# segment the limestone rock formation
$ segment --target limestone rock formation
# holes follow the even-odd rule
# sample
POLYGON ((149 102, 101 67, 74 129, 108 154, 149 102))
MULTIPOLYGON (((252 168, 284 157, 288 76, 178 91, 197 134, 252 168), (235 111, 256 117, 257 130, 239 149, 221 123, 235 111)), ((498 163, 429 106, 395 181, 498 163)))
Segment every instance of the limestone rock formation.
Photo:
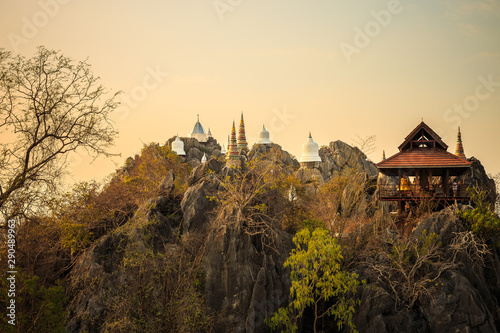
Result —
POLYGON ((372 162, 368 161, 367 156, 357 147, 353 147, 339 140, 331 142, 328 147, 322 147, 319 152, 322 161, 321 166, 321 170, 323 174, 323 178, 326 180, 336 173, 341 172, 350 168, 359 168, 360 171, 367 173, 370 177, 377 176, 378 172, 377 168, 372 162))
MULTIPOLYGON (((215 331, 220 332, 269 332, 264 319, 289 302, 290 281, 289 272, 283 266, 293 246, 292 235, 277 227, 273 244, 262 233, 247 233, 245 221, 237 217, 242 213, 236 210, 223 217, 215 212, 216 202, 208 198, 223 190, 219 180, 238 171, 225 167, 225 162, 219 158, 220 147, 212 137, 202 145, 194 139, 184 139, 186 154, 183 161, 194 166, 182 199, 172 197, 176 180, 173 172, 166 173, 159 188, 159 196, 152 198, 125 224, 97 240, 79 259, 70 273, 68 292, 70 296, 68 321, 66 326, 67 332, 101 332, 114 330, 109 324, 120 295, 130 288, 141 273, 126 268, 130 256, 154 256, 159 253, 174 258, 179 255, 175 241, 193 235, 203 239, 203 252, 199 259, 201 267, 199 283, 204 302, 217 317, 215 331), (213 157, 204 164, 198 162, 204 152, 213 157)), ((444 273, 437 281, 439 286, 433 286, 431 299, 422 297, 410 308, 398 305, 392 297, 390 287, 375 279, 367 264, 353 262, 348 265, 367 281, 367 287, 358 289, 361 303, 355 314, 355 323, 359 332, 496 332, 500 324, 500 263, 498 249, 485 259, 485 266, 476 265, 465 257, 460 257, 460 264, 444 273)), ((367 214, 373 199, 377 169, 359 149, 336 140, 319 151, 322 161, 318 169, 299 169, 298 161, 276 144, 255 145, 247 155, 249 162, 274 150, 286 172, 296 172, 300 180, 305 183, 317 178, 319 186, 347 168, 359 166, 350 186, 342 192, 343 215, 367 214), (357 202, 351 208, 347 202, 357 202), (360 197, 359 203, 351 197, 360 197)), ((455 234, 465 229, 453 210, 449 209, 433 214, 425 219, 413 230, 410 240, 421 238, 423 234, 435 233, 445 254, 455 234)), ((470 176, 473 180, 488 187, 493 186, 478 160, 470 176)), ((276 207, 284 199, 277 189, 264 194, 266 202, 273 202, 276 207)), ((154 290, 150 297, 158 297, 163 290, 154 290)), ((127 161, 128 167, 133 167, 134 159, 127 161)), ((335 319, 331 317, 326 320, 335 325, 335 319)), ((299 330, 307 330, 299 324, 299 330)), ((176 283, 164 280, 165 284, 176 283)))
MULTIPOLYGON (((355 316, 355 322, 360 332, 486 332, 495 333, 500 322, 500 266, 498 249, 487 257, 484 267, 476 262, 472 262, 467 256, 460 256, 458 264, 454 268, 446 270, 434 283, 427 286, 430 295, 420 296, 412 309, 397 304, 391 295, 392 291, 387 284, 379 283, 368 273, 367 267, 360 267, 360 276, 367 279, 368 285, 361 292, 361 305, 355 316)), ((458 232, 466 230, 451 208, 440 212, 435 213, 422 221, 412 233, 409 238, 414 240, 430 234, 435 233, 445 254, 451 254, 450 243, 458 232)))
POLYGON ((183 216, 182 231, 185 232, 197 230, 207 223, 212 212, 215 207, 215 203, 210 201, 207 197, 214 188, 213 182, 201 181, 187 190, 181 203, 181 208, 183 212, 183 216))
POLYGON ((288 273, 282 266, 292 247, 291 236, 281 231, 279 235, 278 253, 268 248, 263 247, 261 237, 257 235, 251 236, 243 231, 242 225, 236 224, 235 227, 222 226, 211 233, 207 242, 208 253, 205 258, 204 267, 206 274, 206 290, 205 295, 208 305, 215 311, 220 314, 219 327, 220 332, 264 332, 270 330, 264 323, 264 319, 269 316, 280 307, 288 303, 290 282, 288 273))
POLYGON ((127 273, 126 265, 124 262, 126 254, 138 256, 154 253, 164 249, 164 245, 172 236, 174 226, 179 224, 179 218, 171 215, 178 209, 178 204, 166 197, 157 197, 150 200, 140 208, 129 222, 112 232, 98 239, 80 258, 71 272, 71 285, 69 289, 72 296, 67 309, 69 313, 69 319, 66 325, 67 332, 102 332, 113 328, 108 327, 112 313, 114 298, 129 287, 135 277, 127 273))
POLYGON ((312 169, 300 168, 295 174, 301 183, 305 183, 306 184, 311 183, 315 185, 318 187, 324 184, 325 181, 322 174, 319 169, 314 168, 312 169))
POLYGON ((257 158, 264 156, 271 153, 271 152, 275 152, 277 155, 280 163, 284 166, 290 167, 291 170, 295 170, 300 167, 299 163, 292 155, 287 152, 283 150, 281 146, 273 143, 274 144, 255 144, 247 155, 248 160, 250 161, 257 158))
MULTIPOLYGON (((200 164, 195 161, 200 162, 203 155, 205 152, 209 158, 209 156, 217 157, 221 156, 221 147, 213 137, 208 138, 206 142, 200 143, 197 139, 193 138, 187 138, 183 137, 179 139, 184 143, 184 150, 186 154, 185 160, 193 168, 200 164)), ((166 144, 171 147, 172 142, 176 140, 176 136, 169 139, 166 144)))
POLYGON ((467 160, 473 163, 470 172, 466 174, 464 182, 470 186, 477 187, 482 189, 486 191, 488 195, 488 201, 494 206, 496 199, 497 194, 495 181, 488 176, 483 166, 479 160, 474 157, 472 157, 467 160))

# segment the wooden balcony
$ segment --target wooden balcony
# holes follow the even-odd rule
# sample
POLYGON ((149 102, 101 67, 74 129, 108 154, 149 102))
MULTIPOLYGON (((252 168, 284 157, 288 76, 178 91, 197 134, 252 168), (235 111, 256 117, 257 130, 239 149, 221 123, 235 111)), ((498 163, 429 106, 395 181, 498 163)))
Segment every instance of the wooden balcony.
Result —
POLYGON ((445 192, 442 187, 436 187, 430 186, 427 188, 423 188, 417 185, 412 184, 404 186, 404 189, 400 189, 400 186, 393 184, 378 186, 379 192, 379 200, 384 201, 418 201, 422 200, 465 201, 469 200, 469 196, 466 190, 467 186, 466 184, 460 184, 456 193, 451 189, 445 192))

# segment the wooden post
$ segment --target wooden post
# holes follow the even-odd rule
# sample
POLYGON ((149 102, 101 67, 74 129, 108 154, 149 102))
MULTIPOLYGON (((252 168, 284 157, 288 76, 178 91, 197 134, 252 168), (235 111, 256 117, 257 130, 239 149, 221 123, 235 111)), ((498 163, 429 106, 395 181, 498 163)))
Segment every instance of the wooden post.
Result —
POLYGON ((433 174, 433 173, 432 169, 429 169, 428 184, 429 182, 429 190, 432 190, 433 188, 432 180, 433 174))
POLYGON ((449 169, 445 169, 443 173, 444 173, 443 178, 443 184, 442 184, 445 197, 448 197, 449 195, 449 175, 449 169))
POLYGON ((415 170, 415 176, 416 182, 415 180, 416 185, 415 188, 416 186, 415 192, 416 190, 416 194, 420 194, 421 190, 420 185, 420 174, 419 170, 415 170))
POLYGON ((401 195, 401 184, 402 174, 402 170, 400 167, 398 170, 398 197, 401 195))
POLYGON ((401 230, 403 229, 404 221, 403 210, 404 212, 404 201, 400 200, 397 202, 399 203, 398 210, 398 226, 401 230))

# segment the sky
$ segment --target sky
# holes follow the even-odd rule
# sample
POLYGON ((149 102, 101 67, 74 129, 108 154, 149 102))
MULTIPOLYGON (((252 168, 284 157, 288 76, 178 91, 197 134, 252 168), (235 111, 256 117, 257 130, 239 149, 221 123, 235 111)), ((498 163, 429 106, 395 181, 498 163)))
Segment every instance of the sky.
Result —
POLYGON ((489 173, 500 173, 500 0, 369 1, 233 0, 151 0, 147 1, 115 0, 51 0, 25 1, 5 0, 0 3, 0 47, 31 58, 40 44, 76 60, 87 60, 103 84, 113 92, 120 91, 122 104, 113 114, 114 126, 120 133, 112 152, 122 156, 92 161, 82 150, 70 156, 70 182, 102 179, 124 164, 127 157, 139 153, 144 144, 157 141, 162 144, 175 135, 186 136, 191 132, 199 113, 201 123, 221 143, 225 143, 233 122, 244 111, 248 143, 254 143, 264 123, 273 141, 298 158, 310 131, 318 145, 328 145, 331 141, 340 140, 352 144, 374 135, 374 148, 367 157, 375 163, 380 161, 384 149, 388 157, 394 154, 406 136, 423 120, 443 138, 452 153, 455 149, 457 126, 461 127, 465 155, 479 158, 489 173))

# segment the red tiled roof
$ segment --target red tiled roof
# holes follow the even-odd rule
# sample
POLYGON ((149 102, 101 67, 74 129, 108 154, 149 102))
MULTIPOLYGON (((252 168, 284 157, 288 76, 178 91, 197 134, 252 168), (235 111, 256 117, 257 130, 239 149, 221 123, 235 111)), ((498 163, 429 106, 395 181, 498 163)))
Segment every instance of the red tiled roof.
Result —
POLYGON ((378 163, 377 166, 379 169, 390 168, 437 168, 441 167, 452 168, 465 168, 470 167, 472 163, 446 151, 438 148, 410 148, 412 149, 402 151, 378 163))

